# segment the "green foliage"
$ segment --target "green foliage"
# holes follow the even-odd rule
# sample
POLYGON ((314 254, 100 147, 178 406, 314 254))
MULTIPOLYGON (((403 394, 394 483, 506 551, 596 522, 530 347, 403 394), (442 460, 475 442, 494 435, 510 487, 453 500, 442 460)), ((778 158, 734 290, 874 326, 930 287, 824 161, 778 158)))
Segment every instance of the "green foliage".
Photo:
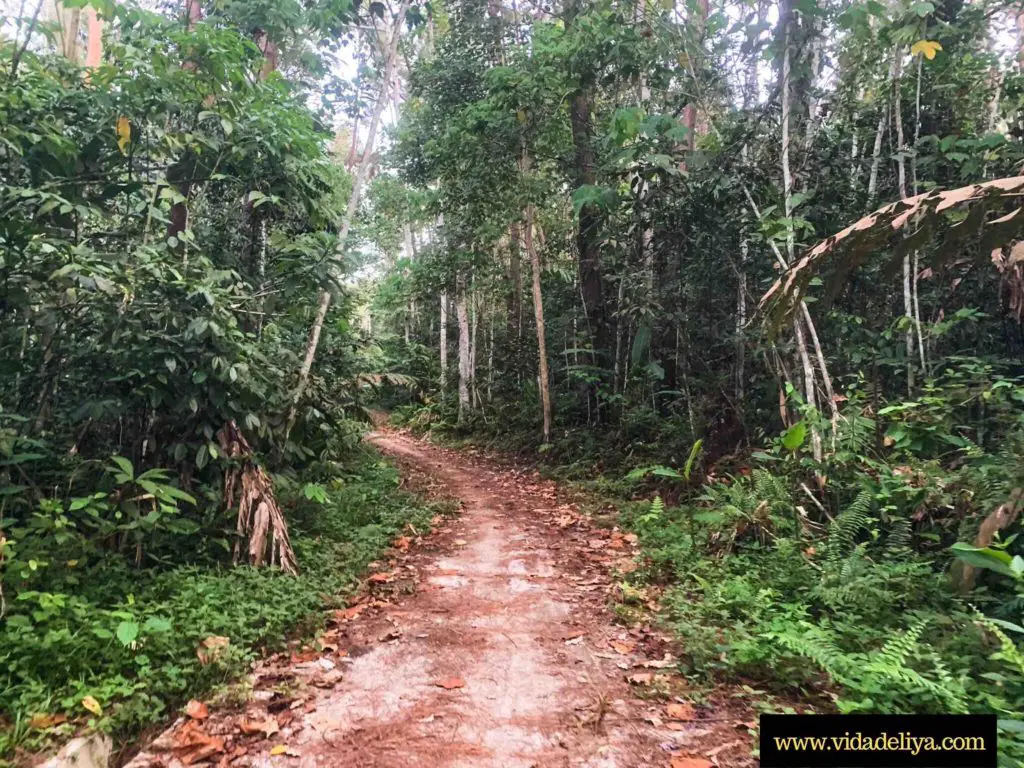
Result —
MULTIPOLYGON (((81 707, 83 696, 94 696, 104 711, 92 724, 123 737, 165 717, 188 698, 235 677, 264 650, 278 648, 289 638, 308 635, 322 623, 322 608, 341 604, 367 563, 376 557, 408 523, 424 531, 437 510, 398 490, 398 472, 370 453, 342 465, 330 463, 311 466, 301 478, 283 479, 278 487, 294 489, 294 495, 286 491, 283 500, 289 511, 294 546, 304 569, 296 578, 272 570, 222 566, 215 563, 138 571, 111 552, 68 568, 78 576, 32 576, 39 589, 20 588, 9 603, 0 636, 0 665, 3 669, 0 710, 11 723, 26 724, 34 713, 67 714, 70 724, 58 727, 57 733, 71 732, 87 713, 81 707), (230 647, 211 664, 202 664, 195 651, 210 636, 230 637, 230 647)), ((19 743, 28 747, 55 733, 20 728, 0 735, 0 754, 19 743)), ((20 554, 8 569, 9 579, 20 571, 20 554)), ((53 551, 52 561, 64 556, 53 551)))

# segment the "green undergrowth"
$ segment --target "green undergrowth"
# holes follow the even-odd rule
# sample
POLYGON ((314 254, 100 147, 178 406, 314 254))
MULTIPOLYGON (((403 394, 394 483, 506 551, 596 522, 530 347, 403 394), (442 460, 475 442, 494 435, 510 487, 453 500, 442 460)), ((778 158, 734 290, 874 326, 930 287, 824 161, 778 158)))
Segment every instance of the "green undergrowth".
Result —
MULTIPOLYGON (((110 732, 123 744, 147 725, 165 719, 187 700, 239 677, 260 654, 282 647, 287 640, 311 636, 323 624, 323 609, 343 604, 364 569, 408 523, 423 531, 441 508, 399 490, 398 470, 367 449, 356 451, 342 464, 324 461, 310 466, 298 477, 275 477, 302 572, 293 578, 270 568, 231 567, 226 556, 216 563, 203 558, 190 565, 138 569, 115 551, 78 563, 68 560, 60 576, 35 589, 7 590, 6 616, 0 628, 0 757, 33 750, 89 727, 110 732), (228 637, 228 646, 205 651, 206 664, 197 652, 205 638, 228 637), (45 716, 65 716, 66 722, 50 728, 45 716)), ((52 556, 62 556, 55 544, 52 556)))

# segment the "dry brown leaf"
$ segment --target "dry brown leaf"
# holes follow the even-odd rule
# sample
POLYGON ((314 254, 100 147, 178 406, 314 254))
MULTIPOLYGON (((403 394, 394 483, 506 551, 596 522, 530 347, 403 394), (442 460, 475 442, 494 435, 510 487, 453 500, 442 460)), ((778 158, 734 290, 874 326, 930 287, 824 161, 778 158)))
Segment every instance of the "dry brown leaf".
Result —
POLYGON ((435 681, 434 685, 448 690, 464 688, 466 682, 460 677, 449 677, 451 678, 446 678, 435 681))
POLYGON ((195 720, 203 720, 209 716, 209 710, 207 705, 203 702, 193 699, 188 702, 185 708, 185 714, 189 717, 195 720))
POLYGON ((673 756, 670 764, 671 768, 714 768, 712 763, 706 759, 700 758, 677 756, 673 756))
POLYGON ((341 610, 335 611, 334 615, 337 620, 344 621, 349 621, 358 617, 366 608, 367 604, 363 603, 341 610))
POLYGON ((221 636, 209 636, 202 641, 197 649, 196 654, 201 664, 206 665, 211 663, 219 659, 225 648, 229 646, 231 640, 227 637, 221 636))
POLYGON ((403 552, 407 551, 412 541, 411 537, 405 536, 401 536, 395 539, 394 546, 395 548, 403 552))
POLYGON ((394 572, 379 572, 371 574, 368 578, 368 581, 372 583, 386 583, 392 581, 394 577, 394 572))
POLYGON ((653 674, 648 672, 642 672, 629 675, 626 678, 628 682, 638 685, 649 685, 653 680, 653 674))
POLYGON ((695 720, 696 714, 694 707, 688 703, 671 702, 666 707, 666 713, 668 717, 677 720, 695 720))
POLYGON ((64 714, 57 714, 37 713, 32 715, 29 722, 29 726, 34 729, 43 730, 51 728, 62 723, 66 722, 67 718, 64 714))
POLYGON ((243 717, 239 723, 239 727, 243 734, 248 735, 262 734, 264 737, 268 737, 279 731, 279 723, 273 715, 269 715, 261 720, 252 720, 243 717))
POLYGON ((632 653, 636 647, 634 642, 618 640, 614 640, 610 642, 611 647, 618 653, 624 655, 632 653))
POLYGON ((173 748, 178 758, 183 764, 188 765, 208 759, 214 755, 226 751, 223 738, 208 735, 201 727, 197 721, 189 719, 184 726, 175 733, 173 748))

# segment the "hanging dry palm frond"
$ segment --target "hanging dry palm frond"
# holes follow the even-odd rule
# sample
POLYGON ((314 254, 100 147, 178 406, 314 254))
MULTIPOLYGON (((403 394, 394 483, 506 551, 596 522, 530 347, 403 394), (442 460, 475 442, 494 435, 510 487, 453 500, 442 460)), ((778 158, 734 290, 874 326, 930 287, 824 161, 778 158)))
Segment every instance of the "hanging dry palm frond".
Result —
POLYGON ((832 301, 845 284, 847 277, 875 251, 888 250, 895 264, 909 251, 919 249, 935 235, 941 235, 941 244, 930 256, 930 266, 936 270, 958 255, 980 235, 980 252, 987 261, 990 256, 1011 286, 1011 308, 1021 320, 1021 286, 1012 282, 1022 269, 1016 247, 1004 261, 1001 248, 1024 232, 1024 207, 1005 213, 1007 199, 1024 196, 1024 176, 1000 179, 947 191, 933 191, 897 201, 882 207, 810 249, 785 272, 761 299, 760 305, 773 326, 780 327, 798 307, 812 278, 819 276, 824 280, 826 301, 832 301), (988 214, 994 210, 1001 215, 991 219, 988 214))
POLYGON ((237 461, 225 470, 224 485, 224 503, 230 509, 238 505, 237 532, 239 536, 234 555, 236 564, 241 561, 241 545, 244 540, 248 540, 248 562, 257 567, 265 563, 276 565, 289 574, 297 574, 296 558, 291 546, 286 522, 276 499, 270 477, 252 458, 252 450, 233 419, 226 424, 216 433, 223 455, 237 461))

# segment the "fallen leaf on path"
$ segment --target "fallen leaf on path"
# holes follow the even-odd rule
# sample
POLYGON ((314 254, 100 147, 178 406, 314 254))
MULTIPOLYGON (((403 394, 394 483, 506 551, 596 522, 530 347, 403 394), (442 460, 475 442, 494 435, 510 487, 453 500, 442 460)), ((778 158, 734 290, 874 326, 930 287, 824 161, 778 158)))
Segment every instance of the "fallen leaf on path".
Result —
POLYGON ((570 631, 563 634, 560 639, 564 641, 569 641, 584 636, 585 632, 581 630, 576 631, 570 631))
POLYGON ((368 581, 372 583, 386 583, 392 581, 394 577, 394 572, 378 572, 372 574, 368 577, 368 581))
POLYGON ((189 720, 174 736, 174 750, 179 760, 186 765, 206 760, 214 755, 225 751, 224 741, 221 737, 209 736, 195 720, 189 720))
POLYGON ((222 636, 209 636, 202 641, 197 649, 196 654, 201 664, 206 665, 211 663, 219 659, 224 649, 228 647, 230 643, 230 638, 222 636))
POLYGON ((465 681, 460 677, 451 677, 435 681, 434 685, 448 690, 463 688, 465 685, 465 681))
POLYGON ((403 552, 407 551, 412 541, 410 537, 406 536, 401 536, 395 539, 394 546, 396 548, 403 552))
POLYGON ((341 610, 335 611, 335 618, 342 621, 349 621, 356 618, 368 607, 367 604, 363 603, 341 610))
POLYGON ((578 645, 582 643, 584 636, 581 634, 564 641, 564 645, 578 645))
POLYGON ((710 761, 700 758, 675 756, 671 759, 670 768, 714 768, 710 761))
POLYGON ((687 703, 681 703, 673 702, 666 705, 666 713, 668 717, 677 720, 693 720, 696 716, 696 712, 693 706, 687 703))
POLYGON ((638 685, 646 685, 651 683, 653 679, 653 673, 641 672, 628 675, 626 678, 628 682, 638 685))
POLYGON ((271 756, 275 756, 282 755, 286 753, 288 749, 287 745, 283 744, 278 744, 271 748, 270 753, 271 756))
POLYGON ((465 546, 468 542, 464 539, 456 539, 452 542, 458 546, 465 546))
POLYGON ((243 717, 239 724, 240 729, 242 733, 248 735, 263 734, 264 737, 268 737, 279 731, 279 725, 277 720, 273 716, 269 716, 261 720, 251 720, 243 717))
POLYGON ((86 696, 82 699, 81 703, 84 709, 97 716, 102 715, 102 708, 98 701, 92 696, 86 696))
POLYGON ((618 653, 625 655, 633 652, 635 648, 635 643, 628 641, 614 640, 610 642, 611 647, 618 653))
POLYGON ((328 671, 312 680, 313 685, 320 688, 331 688, 343 679, 343 673, 336 669, 328 671))
POLYGON ((188 702, 185 708, 185 714, 189 717, 195 720, 203 720, 209 716, 208 706, 203 702, 193 699, 188 702))
POLYGON ((30 718, 29 726, 34 729, 43 730, 51 728, 62 723, 66 722, 67 718, 65 714, 58 714, 36 713, 30 718))

